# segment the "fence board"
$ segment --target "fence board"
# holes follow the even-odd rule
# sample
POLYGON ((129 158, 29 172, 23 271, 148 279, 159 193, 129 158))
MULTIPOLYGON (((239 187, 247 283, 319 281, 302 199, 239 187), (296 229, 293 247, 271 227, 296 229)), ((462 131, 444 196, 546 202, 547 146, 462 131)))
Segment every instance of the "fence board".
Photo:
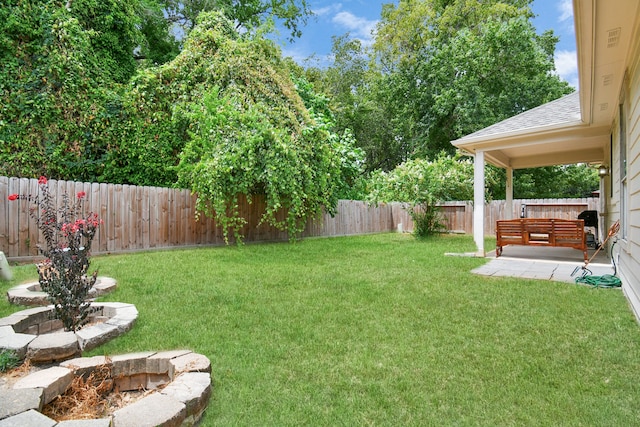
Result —
MULTIPOLYGON (((30 226, 32 220, 29 214, 26 219, 30 222, 26 226, 28 229, 28 240, 29 238, 28 251, 30 256, 35 256, 39 255, 39 251, 38 246, 39 242, 43 241, 44 237, 42 233, 38 228, 34 226, 30 226)), ((36 180, 29 180, 28 190, 27 194, 37 194, 38 188, 38 184, 36 180)))
MULTIPOLYGON (((196 197, 187 190, 120 185, 72 182, 49 180, 49 190, 60 207, 63 193, 69 194, 71 204, 75 202, 77 192, 84 191, 88 195, 81 201, 85 214, 96 211, 103 221, 94 240, 92 250, 93 254, 192 245, 214 245, 223 243, 222 231, 212 218, 201 214, 196 221, 196 197)), ((300 237, 348 235, 402 230, 413 231, 413 222, 404 204, 394 203, 370 206, 361 201, 339 200, 335 217, 325 214, 307 223, 300 237)), ((28 214, 32 203, 24 201, 11 203, 7 201, 8 195, 13 193, 37 195, 38 191, 37 180, 0 177, 0 249, 10 259, 37 256, 36 243, 43 243, 43 237, 28 214)), ((527 217, 550 217, 574 219, 584 210, 598 210, 599 198, 576 199, 514 200, 512 218, 520 217, 522 206, 526 205, 525 213, 527 217)), ((265 224, 258 225, 266 205, 263 198, 254 196, 251 203, 242 196, 237 203, 249 222, 243 229, 246 241, 279 241, 288 239, 287 234, 265 224)), ((473 202, 448 202, 441 205, 443 219, 449 230, 472 233, 473 219, 473 202)), ((493 201, 485 205, 485 235, 495 235, 495 220, 506 218, 506 201, 493 201)), ((285 220, 285 211, 280 211, 277 216, 279 220, 285 220)))
POLYGON ((0 177, 0 205, 5 206, 5 208, 0 210, 0 248, 8 248, 9 238, 9 204, 12 203, 8 200, 8 196, 13 193, 9 193, 9 179, 6 177, 0 177))

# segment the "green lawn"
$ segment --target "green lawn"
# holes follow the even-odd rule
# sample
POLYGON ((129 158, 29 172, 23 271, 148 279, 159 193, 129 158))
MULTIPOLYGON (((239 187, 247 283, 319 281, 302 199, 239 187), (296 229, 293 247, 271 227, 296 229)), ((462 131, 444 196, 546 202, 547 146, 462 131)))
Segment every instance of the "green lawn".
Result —
MULTIPOLYGON (((640 423, 640 330, 620 289, 597 289, 565 283, 474 276, 469 271, 485 261, 480 259, 443 256, 447 252, 473 252, 473 240, 467 236, 446 236, 420 241, 408 235, 386 234, 353 237, 307 240, 292 244, 266 244, 95 257, 92 266, 118 280, 118 290, 102 299, 135 304, 140 314, 135 327, 127 334, 95 350, 88 355, 187 348, 206 355, 212 361, 213 395, 202 426, 278 426, 282 425, 357 426, 525 425, 536 426, 628 426, 640 423)), ((33 265, 16 268, 13 283, 0 282, 0 291, 36 275, 33 265)), ((4 301, 0 302, 1 316, 20 309, 4 301)))

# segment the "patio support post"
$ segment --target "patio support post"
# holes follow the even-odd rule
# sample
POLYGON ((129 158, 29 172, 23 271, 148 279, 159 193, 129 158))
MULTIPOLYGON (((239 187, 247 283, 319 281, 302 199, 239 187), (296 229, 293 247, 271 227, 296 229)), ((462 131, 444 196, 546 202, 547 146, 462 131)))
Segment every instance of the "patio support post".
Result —
POLYGON ((505 219, 509 220, 513 218, 513 168, 507 166, 506 171, 506 194, 505 219))
POLYGON ((476 256, 481 257, 485 257, 484 242, 484 229, 485 189, 485 173, 484 169, 485 165, 484 156, 484 151, 476 151, 474 159, 474 203, 473 230, 474 238, 477 248, 476 256))

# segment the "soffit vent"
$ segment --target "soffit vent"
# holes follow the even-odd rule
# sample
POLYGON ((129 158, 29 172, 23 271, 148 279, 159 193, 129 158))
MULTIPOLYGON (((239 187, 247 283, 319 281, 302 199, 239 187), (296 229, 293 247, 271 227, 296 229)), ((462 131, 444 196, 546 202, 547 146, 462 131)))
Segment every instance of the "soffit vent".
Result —
POLYGON ((608 30, 608 33, 607 48, 611 48, 617 46, 620 40, 621 27, 619 27, 612 29, 608 30))
POLYGON ((601 103, 600 106, 600 111, 606 111, 608 108, 608 103, 601 103))
POLYGON ((609 74, 602 76, 602 81, 604 86, 607 86, 612 84, 613 82, 613 74, 609 74))

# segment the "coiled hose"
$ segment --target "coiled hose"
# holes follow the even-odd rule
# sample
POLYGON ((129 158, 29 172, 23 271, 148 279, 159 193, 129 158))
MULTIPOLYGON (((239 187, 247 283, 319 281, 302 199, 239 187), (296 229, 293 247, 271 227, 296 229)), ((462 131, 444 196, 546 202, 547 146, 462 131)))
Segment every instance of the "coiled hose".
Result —
MULTIPOLYGON (((615 274, 617 274, 617 266, 613 254, 613 250, 618 238, 614 239, 610 250, 612 263, 614 271, 613 275, 607 274, 600 276, 596 276, 590 275, 591 271, 586 268, 587 264, 583 267, 584 273, 581 277, 576 277, 575 282, 589 285, 594 287, 611 288, 621 287, 621 280, 615 274)), ((617 221, 611 228, 605 242, 619 231, 619 224, 617 221)))
POLYGON ((594 287, 609 288, 621 287, 621 280, 617 277, 613 275, 607 274, 601 276, 597 276, 587 275, 575 278, 575 282, 589 285, 594 287))

